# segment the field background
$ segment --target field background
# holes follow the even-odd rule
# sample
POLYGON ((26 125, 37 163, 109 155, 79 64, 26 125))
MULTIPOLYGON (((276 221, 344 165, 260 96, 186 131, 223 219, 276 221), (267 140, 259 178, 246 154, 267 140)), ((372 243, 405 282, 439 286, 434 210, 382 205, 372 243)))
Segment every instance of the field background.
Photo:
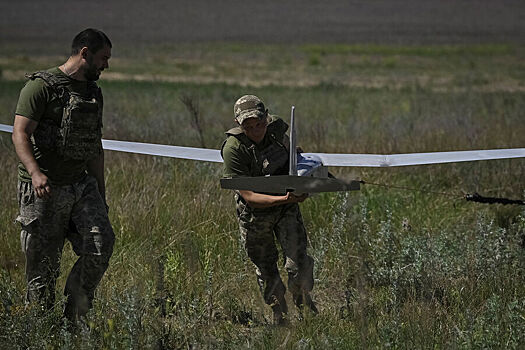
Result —
MULTIPOLYGON (((69 334, 60 324, 61 304, 44 316, 33 307, 24 307, 24 257, 20 250, 16 195, 16 158, 8 133, 0 136, 0 349, 129 349, 158 348, 179 349, 488 348, 523 348, 525 344, 525 213, 521 207, 468 203, 461 198, 465 192, 523 199, 524 159, 386 169, 332 169, 339 177, 412 188, 418 191, 369 186, 356 193, 323 194, 309 199, 301 205, 310 240, 310 254, 314 257, 316 285, 313 294, 321 313, 316 316, 291 311, 289 327, 271 327, 271 316, 257 289, 253 269, 239 245, 232 193, 219 189, 220 165, 106 151, 106 176, 110 216, 117 238, 111 264, 97 291, 95 306, 78 335, 69 334)), ((518 1, 330 1, 325 4, 311 1, 132 2, 80 1, 71 4, 60 1, 0 3, 0 123, 11 124, 24 73, 61 64, 65 60, 73 34, 89 26, 103 29, 113 41, 113 57, 100 82, 105 96, 104 138, 212 148, 220 148, 224 131, 233 126, 232 105, 238 97, 249 92, 261 96, 271 111, 288 119, 290 105, 296 105, 300 143, 305 151, 360 153, 397 153, 523 147, 525 99, 525 3, 518 1), (192 102, 196 114, 182 100, 192 102)), ((66 275, 76 258, 67 243, 57 293, 60 297, 66 275)))

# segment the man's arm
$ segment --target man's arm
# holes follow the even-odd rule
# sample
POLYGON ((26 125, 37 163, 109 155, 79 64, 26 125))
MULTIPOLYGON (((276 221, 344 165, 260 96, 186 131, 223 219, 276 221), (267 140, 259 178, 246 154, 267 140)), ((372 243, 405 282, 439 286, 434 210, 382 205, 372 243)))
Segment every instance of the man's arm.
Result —
POLYGON ((47 198, 51 193, 51 188, 50 188, 47 176, 41 172, 38 164, 33 154, 33 149, 30 138, 39 123, 20 115, 15 115, 15 118, 13 128, 12 140, 18 157, 28 172, 32 179, 32 184, 36 194, 40 198, 47 198))
POLYGON ((295 196, 293 193, 289 192, 285 195, 270 195, 258 193, 252 191, 246 190, 239 190, 239 193, 248 204, 249 205, 254 208, 266 208, 285 204, 292 203, 298 203, 302 202, 306 199, 308 195, 304 194, 300 196, 295 196))
POLYGON ((104 166, 104 153, 105 152, 101 151, 100 155, 95 158, 88 161, 87 166, 87 170, 89 174, 93 176, 96 180, 98 185, 98 190, 107 207, 105 192, 104 166))

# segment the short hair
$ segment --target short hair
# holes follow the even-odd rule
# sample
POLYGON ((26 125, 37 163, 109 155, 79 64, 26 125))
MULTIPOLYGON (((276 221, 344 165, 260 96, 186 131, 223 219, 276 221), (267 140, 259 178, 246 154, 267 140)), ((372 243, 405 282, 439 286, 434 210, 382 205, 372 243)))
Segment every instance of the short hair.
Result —
POLYGON ((109 39, 106 34, 99 30, 91 28, 89 28, 82 31, 75 36, 72 43, 71 52, 71 56, 77 55, 83 47, 87 47, 91 53, 95 53, 99 50, 106 46, 112 47, 111 41, 109 39))

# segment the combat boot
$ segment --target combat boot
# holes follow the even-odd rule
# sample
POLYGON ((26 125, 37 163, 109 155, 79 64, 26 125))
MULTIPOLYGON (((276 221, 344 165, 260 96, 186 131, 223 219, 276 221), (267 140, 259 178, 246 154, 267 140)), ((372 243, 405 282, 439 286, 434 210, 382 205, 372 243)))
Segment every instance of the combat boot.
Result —
POLYGON ((314 314, 318 314, 318 310, 309 293, 307 292, 302 292, 304 293, 294 294, 293 297, 294 303, 298 308, 301 316, 302 318, 302 314, 305 304, 314 314))
POLYGON ((279 326, 283 326, 288 324, 289 323, 287 317, 288 309, 286 301, 284 297, 285 296, 282 296, 272 305, 271 306, 273 314, 273 324, 279 326))
POLYGON ((278 305, 274 305, 273 307, 272 305, 273 317, 273 325, 280 326, 284 326, 288 324, 287 314, 283 312, 282 311, 280 306, 278 305))

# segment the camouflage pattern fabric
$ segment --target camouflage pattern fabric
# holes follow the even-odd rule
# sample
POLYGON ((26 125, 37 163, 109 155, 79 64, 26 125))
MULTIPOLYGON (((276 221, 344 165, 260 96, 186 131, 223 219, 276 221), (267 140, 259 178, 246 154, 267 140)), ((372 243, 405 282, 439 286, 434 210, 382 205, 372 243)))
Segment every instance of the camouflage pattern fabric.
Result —
POLYGON ((247 119, 251 118, 255 118, 262 119, 268 115, 268 111, 265 107, 261 99, 256 96, 252 95, 244 95, 237 100, 234 105, 234 112, 235 118, 239 125, 243 123, 247 119))
MULTIPOLYGON (((265 208, 252 208, 245 201, 239 192, 235 191, 236 208, 242 243, 247 254, 256 267, 257 280, 265 302, 272 307, 274 323, 278 325, 285 324, 288 309, 285 297, 286 288, 280 276, 278 266, 279 255, 275 240, 279 242, 283 252, 285 261, 284 267, 288 273, 288 288, 292 294, 295 305, 301 310, 304 305, 317 314, 317 310, 309 294, 313 287, 313 260, 307 253, 307 236, 298 203, 291 203, 265 208)), ((260 118, 267 117, 269 122, 263 140, 257 144, 247 137, 242 128, 233 128, 226 132, 228 138, 223 144, 221 151, 224 161, 224 173, 225 177, 279 175, 288 173, 289 157, 285 133, 289 126, 276 116, 268 116, 268 112, 259 98, 252 95, 244 95, 234 104, 234 113, 238 124, 249 118, 260 118)))
POLYGON ((245 204, 240 195, 236 193, 237 212, 242 241, 248 256, 255 265, 257 278, 265 302, 269 305, 282 304, 286 290, 279 274, 277 265, 278 257, 278 252, 275 242, 276 237, 281 246, 285 259, 285 268, 288 273, 288 288, 293 295, 294 301, 302 303, 302 296, 307 295, 313 288, 313 260, 307 253, 307 236, 298 204, 293 203, 271 208, 259 209, 254 209, 245 204))
POLYGON ((68 276, 64 293, 67 298, 65 314, 72 322, 79 316, 85 315, 91 306, 95 290, 108 266, 109 260, 113 250, 114 234, 106 210, 104 202, 99 192, 96 180, 87 174, 82 181, 69 185, 51 185, 52 196, 47 199, 37 198, 31 183, 18 181, 18 199, 21 213, 16 219, 21 225, 21 241, 22 249, 26 256, 27 303, 37 302, 47 309, 53 307, 55 300, 55 286, 60 267, 60 260, 65 239, 70 241, 74 251, 79 257, 68 276))

